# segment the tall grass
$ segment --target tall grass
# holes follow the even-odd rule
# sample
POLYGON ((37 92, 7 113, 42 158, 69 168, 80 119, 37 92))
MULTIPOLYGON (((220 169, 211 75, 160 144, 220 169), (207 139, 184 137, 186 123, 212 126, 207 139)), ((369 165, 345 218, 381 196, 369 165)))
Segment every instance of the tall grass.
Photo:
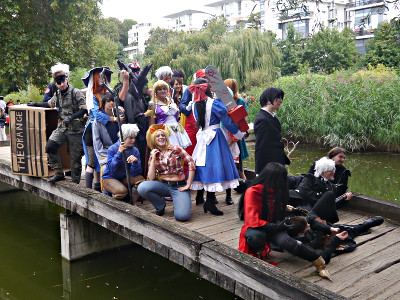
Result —
MULTIPOLYGON (((400 80, 395 72, 381 66, 374 69, 359 71, 355 73, 341 71, 331 75, 307 74, 280 78, 274 85, 281 88, 285 93, 284 101, 278 113, 284 135, 291 138, 324 145, 328 147, 339 146, 352 150, 369 150, 400 151, 400 80)), ((259 109, 259 103, 250 108, 250 120, 253 120, 259 109)), ((247 93, 255 95, 257 100, 263 89, 256 89, 247 93)))

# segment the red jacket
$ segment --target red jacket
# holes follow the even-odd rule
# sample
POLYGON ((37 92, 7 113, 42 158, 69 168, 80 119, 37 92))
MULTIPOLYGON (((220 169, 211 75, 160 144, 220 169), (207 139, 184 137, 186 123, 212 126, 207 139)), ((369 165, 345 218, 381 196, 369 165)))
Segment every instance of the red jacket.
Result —
MULTIPOLYGON (((238 250, 256 257, 256 254, 251 252, 248 245, 245 237, 245 233, 248 228, 253 228, 260 227, 272 221, 274 210, 274 192, 272 188, 269 188, 269 192, 270 198, 266 200, 268 201, 269 214, 266 221, 261 219, 262 207, 262 194, 263 184, 257 184, 259 185, 252 186, 247 189, 244 198, 244 224, 242 227, 239 239, 239 245, 238 250)), ((263 255, 264 256, 268 255, 271 250, 270 246, 266 241, 264 250, 263 255)))

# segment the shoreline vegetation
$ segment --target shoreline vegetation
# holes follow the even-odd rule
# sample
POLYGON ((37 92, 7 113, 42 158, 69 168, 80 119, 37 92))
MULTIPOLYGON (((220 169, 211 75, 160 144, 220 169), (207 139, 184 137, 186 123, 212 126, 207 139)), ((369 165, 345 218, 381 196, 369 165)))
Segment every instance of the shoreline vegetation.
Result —
MULTIPOLYGON (((399 77, 395 71, 381 65, 375 68, 355 72, 345 71, 339 71, 331 75, 311 74, 305 74, 281 77, 273 85, 280 88, 286 93, 283 104, 277 113, 282 126, 282 135, 291 141, 299 141, 320 145, 327 148, 338 146, 343 147, 353 152, 374 151, 400 152, 400 82, 399 77)), ((249 122, 253 121, 260 108, 258 99, 264 88, 255 88, 247 92, 247 98, 249 102, 249 122)))
MULTIPOLYGON (((392 152, 400 152, 400 79, 395 70, 381 65, 357 71, 338 71, 329 75, 310 73, 286 76, 277 79, 272 85, 280 88, 286 93, 283 104, 277 113, 282 126, 282 134, 288 141, 315 144, 325 148, 331 148, 337 146, 343 147, 352 152, 373 152, 377 151, 392 152)), ((248 122, 252 123, 260 108, 259 96, 268 85, 260 87, 255 87, 245 92, 249 107, 248 122)), ((27 90, 9 94, 6 98, 20 99, 22 104, 32 100, 40 103, 42 96, 35 86, 30 85, 27 90)))

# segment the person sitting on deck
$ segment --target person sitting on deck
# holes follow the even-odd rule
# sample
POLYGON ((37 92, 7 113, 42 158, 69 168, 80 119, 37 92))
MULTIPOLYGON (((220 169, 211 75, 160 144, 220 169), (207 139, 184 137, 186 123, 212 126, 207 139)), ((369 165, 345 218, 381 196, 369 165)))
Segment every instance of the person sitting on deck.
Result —
POLYGON ((193 181, 196 167, 192 158, 184 149, 177 145, 170 145, 167 131, 167 126, 163 124, 158 125, 154 123, 147 132, 146 137, 148 145, 151 150, 149 161, 148 180, 141 183, 138 188, 139 194, 144 198, 150 201, 156 209, 156 214, 160 216, 164 215, 166 204, 164 197, 172 197, 174 205, 174 213, 175 219, 182 222, 190 219, 191 213, 191 208, 190 187, 193 181), (188 165, 189 174, 186 182, 182 161, 188 165))
MULTIPOLYGON (((287 169, 282 165, 275 162, 270 162, 264 168, 260 174, 252 182, 240 200, 239 205, 239 211, 243 211, 244 223, 240 233, 238 250, 256 257, 261 257, 265 258, 271 251, 270 241, 292 254, 310 262, 315 266, 320 276, 327 279, 331 279, 326 269, 326 263, 328 263, 333 252, 339 244, 340 240, 347 238, 347 233, 343 232, 339 234, 340 229, 331 227, 327 227, 328 231, 338 234, 330 240, 331 245, 321 253, 294 238, 288 234, 287 230, 290 224, 285 224, 284 220, 289 196, 287 181, 287 169)), ((299 233, 307 231, 309 227, 306 222, 299 233)))
MULTIPOLYGON (((348 186, 348 178, 351 177, 351 173, 349 169, 346 168, 343 164, 346 158, 346 149, 338 147, 334 147, 328 152, 327 157, 331 159, 335 162, 335 171, 334 178, 332 182, 336 187, 336 192, 335 196, 338 197, 346 193, 348 186)), ((307 173, 313 174, 315 171, 315 161, 307 173)), ((346 199, 349 200, 351 199, 346 199)))
MULTIPOLYGON (((291 187, 290 192, 290 204, 294 206, 300 206, 309 210, 312 210, 319 217, 331 223, 337 223, 339 220, 336 210, 336 200, 335 196, 336 192, 336 187, 332 184, 331 180, 333 180, 335 172, 335 162, 331 159, 324 157, 316 161, 314 175, 308 174, 302 176, 300 180, 291 187)), ((343 197, 344 201, 351 199, 352 193, 348 191, 343 197)))
POLYGON ((138 197, 136 190, 137 186, 146 179, 141 175, 142 171, 140 159, 140 154, 136 147, 134 147, 135 139, 139 131, 139 129, 136 124, 122 124, 121 129, 124 141, 122 142, 118 141, 108 149, 107 158, 107 163, 102 178, 103 186, 105 191, 111 193, 113 198, 120 200, 124 200, 128 193, 128 189, 127 188, 128 184, 123 153, 124 150, 127 158, 126 161, 129 167, 130 181, 133 192, 133 199, 127 200, 134 204, 135 204, 138 197))

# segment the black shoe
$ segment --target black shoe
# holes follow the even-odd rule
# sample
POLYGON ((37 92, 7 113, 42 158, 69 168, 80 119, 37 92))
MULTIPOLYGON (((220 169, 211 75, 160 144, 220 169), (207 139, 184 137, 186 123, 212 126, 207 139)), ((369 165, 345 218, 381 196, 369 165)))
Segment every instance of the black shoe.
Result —
POLYGON ((366 221, 362 224, 362 232, 366 232, 369 231, 370 228, 375 227, 381 225, 384 221, 384 219, 382 217, 378 216, 375 217, 370 219, 366 221))
POLYGON ((66 171, 65 174, 65 176, 71 176, 72 173, 71 170, 70 171, 66 171))
POLYGON ((205 202, 203 197, 196 196, 196 205, 200 205, 205 203, 203 202, 205 202))
POLYGON ((207 199, 207 200, 203 205, 204 213, 207 213, 207 211, 210 211, 211 214, 216 215, 223 215, 223 212, 219 210, 218 209, 215 205, 214 201, 212 200, 207 199))
POLYGON ((234 203, 231 197, 226 197, 226 199, 225 200, 227 205, 233 205, 234 203))
POLYGON ((53 183, 57 182, 58 181, 65 180, 65 177, 63 172, 56 172, 52 177, 48 179, 48 182, 53 183))
POLYGON ((156 211, 156 215, 161 216, 163 216, 165 212, 165 206, 163 209, 159 210, 156 211))

